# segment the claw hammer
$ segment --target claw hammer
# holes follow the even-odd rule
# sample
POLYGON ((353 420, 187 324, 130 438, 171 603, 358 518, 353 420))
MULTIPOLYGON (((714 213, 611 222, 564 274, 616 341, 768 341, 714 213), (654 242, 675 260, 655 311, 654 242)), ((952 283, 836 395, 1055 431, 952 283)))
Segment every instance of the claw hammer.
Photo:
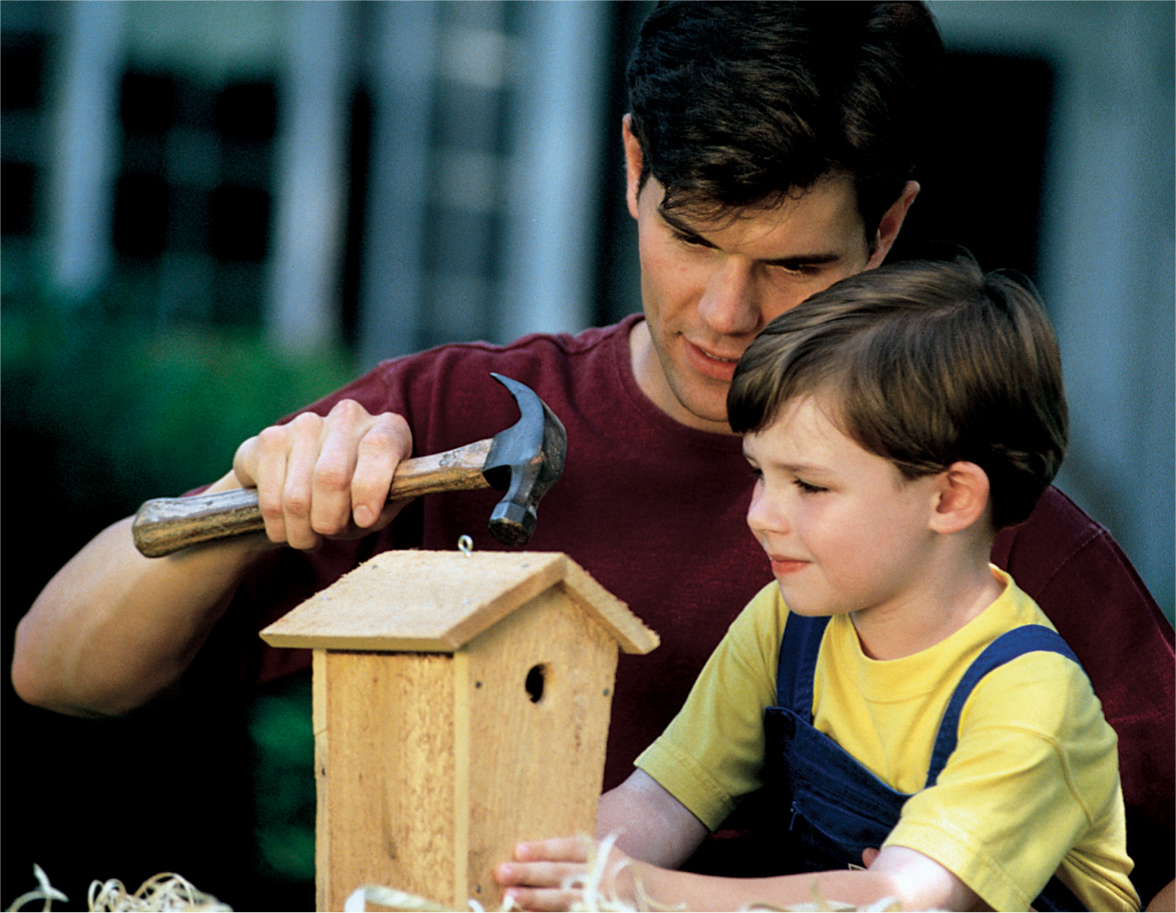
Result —
MULTIPOLYGON (((566 455, 566 432, 561 422, 533 390, 518 381, 492 372, 492 376, 512 394, 521 412, 519 421, 492 437, 441 453, 401 461, 394 475, 387 499, 391 500, 438 492, 492 487, 507 492, 491 513, 488 530, 499 542, 516 547, 527 543, 537 522, 537 503, 561 475, 566 455)), ((135 545, 144 556, 161 557, 188 546, 265 529, 255 489, 239 489, 210 494, 149 500, 140 507, 131 526, 135 545)))

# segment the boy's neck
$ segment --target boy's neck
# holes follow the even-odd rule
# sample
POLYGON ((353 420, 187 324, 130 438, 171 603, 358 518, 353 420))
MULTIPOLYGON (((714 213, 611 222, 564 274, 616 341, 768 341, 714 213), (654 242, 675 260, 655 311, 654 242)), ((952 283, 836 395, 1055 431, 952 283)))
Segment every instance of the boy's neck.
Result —
POLYGON ((864 653, 873 660, 899 659, 929 649, 966 625, 996 601, 1006 587, 990 570, 987 550, 977 559, 971 560, 963 567, 953 561, 954 568, 930 575, 921 591, 924 598, 897 606, 854 612, 850 615, 864 653))

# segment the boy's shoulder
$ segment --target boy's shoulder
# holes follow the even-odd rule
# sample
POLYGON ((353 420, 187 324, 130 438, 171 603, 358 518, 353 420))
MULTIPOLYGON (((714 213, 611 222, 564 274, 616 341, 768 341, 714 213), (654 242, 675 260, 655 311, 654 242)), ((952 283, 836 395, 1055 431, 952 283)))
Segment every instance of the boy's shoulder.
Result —
POLYGON ((973 685, 961 716, 961 736, 970 728, 1013 727, 1047 738, 1085 739, 1095 730, 1102 731, 1107 725, 1089 679, 1077 657, 1036 602, 1021 589, 1007 572, 995 571, 1008 582, 1004 593, 986 612, 994 613, 991 634, 978 655, 972 658, 972 675, 965 674, 964 681, 971 679, 973 685))

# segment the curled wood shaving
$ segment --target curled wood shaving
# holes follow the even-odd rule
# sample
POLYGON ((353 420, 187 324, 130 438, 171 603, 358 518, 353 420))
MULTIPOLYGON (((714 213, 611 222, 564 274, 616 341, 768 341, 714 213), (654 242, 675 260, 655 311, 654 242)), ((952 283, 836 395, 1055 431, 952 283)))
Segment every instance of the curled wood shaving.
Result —
POLYGON ((88 899, 90 911, 228 911, 232 908, 222 903, 214 896, 201 892, 183 877, 173 873, 159 873, 143 883, 134 895, 129 894, 121 882, 113 879, 102 883, 97 881, 91 882, 88 899))
MULTIPOLYGON (((184 911, 212 911, 232 913, 231 908, 210 895, 200 891, 184 878, 174 873, 160 873, 145 881, 134 895, 129 894, 119 880, 92 881, 88 894, 88 911, 184 911)), ((7 910, 20 911, 28 904, 43 899, 42 911, 50 911, 53 901, 68 902, 68 898, 60 891, 52 887, 45 873, 38 865, 34 865, 34 872, 40 887, 21 896, 7 910)))
POLYGON ((28 904, 38 900, 43 901, 42 911, 49 911, 53 901, 68 902, 68 898, 61 892, 51 886, 47 876, 39 865, 34 864, 34 873, 39 887, 22 895, 7 908, 8 911, 20 911, 28 904))

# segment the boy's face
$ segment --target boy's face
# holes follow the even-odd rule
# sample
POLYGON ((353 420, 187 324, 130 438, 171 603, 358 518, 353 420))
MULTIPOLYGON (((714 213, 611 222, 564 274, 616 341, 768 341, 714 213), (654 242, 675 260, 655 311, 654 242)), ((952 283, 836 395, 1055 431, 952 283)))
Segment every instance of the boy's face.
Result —
POLYGON ((624 131, 627 165, 629 210, 638 223, 643 307, 646 321, 637 327, 633 350, 633 369, 641 390, 663 411, 684 424, 705 430, 727 432, 726 397, 736 363, 755 336, 770 320, 841 279, 881 264, 919 187, 913 183, 883 218, 872 254, 851 179, 842 175, 830 176, 801 195, 777 207, 746 212, 733 222, 697 223, 682 215, 661 212, 664 188, 651 176, 639 190, 642 153, 626 122, 624 131))
POLYGON ((817 398, 803 397, 785 403, 777 420, 762 432, 744 437, 744 452, 758 476, 747 518, 750 528, 767 553, 788 609, 807 616, 890 611, 916 605, 932 582, 932 552, 937 534, 930 527, 938 492, 936 476, 905 480, 891 462, 866 450, 837 428, 817 398))

